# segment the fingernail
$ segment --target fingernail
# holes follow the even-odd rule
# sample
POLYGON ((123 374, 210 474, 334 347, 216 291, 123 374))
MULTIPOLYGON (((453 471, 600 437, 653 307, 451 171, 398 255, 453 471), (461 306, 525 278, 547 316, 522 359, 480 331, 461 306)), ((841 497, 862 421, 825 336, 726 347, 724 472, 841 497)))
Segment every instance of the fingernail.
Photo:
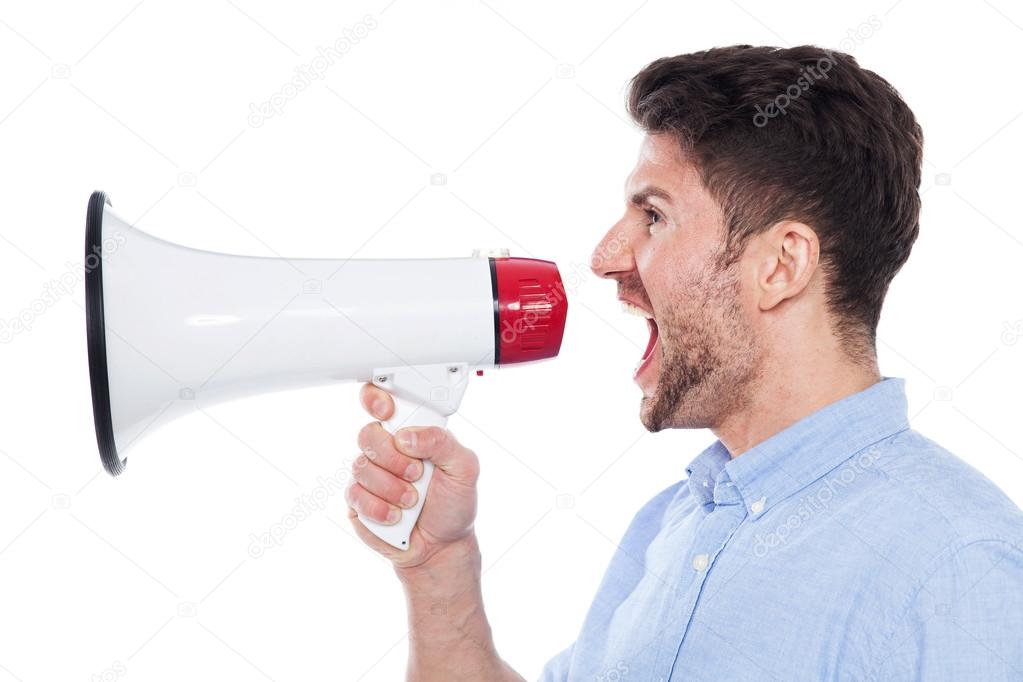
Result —
POLYGON ((371 411, 374 417, 382 418, 386 408, 386 403, 381 399, 376 399, 371 404, 371 411))
POLYGON ((397 523, 401 516, 401 510, 397 508, 393 507, 389 510, 386 519, 386 523, 391 524, 397 523))
POLYGON ((408 508, 412 506, 416 500, 417 496, 416 492, 413 490, 408 490, 401 496, 400 501, 401 507, 408 508))
POLYGON ((418 462, 411 462, 405 471, 404 476, 408 481, 414 481, 418 479, 420 475, 420 466, 418 462))
POLYGON ((399 444, 406 450, 412 450, 415 448, 416 440, 416 435, 415 431, 407 430, 400 430, 397 436, 399 444))

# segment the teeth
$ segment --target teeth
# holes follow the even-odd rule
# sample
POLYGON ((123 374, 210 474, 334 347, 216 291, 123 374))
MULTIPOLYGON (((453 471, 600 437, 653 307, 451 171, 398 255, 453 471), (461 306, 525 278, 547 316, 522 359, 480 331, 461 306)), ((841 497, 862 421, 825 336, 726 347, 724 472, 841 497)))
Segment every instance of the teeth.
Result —
POLYGON ((652 319, 652 315, 641 308, 630 303, 622 301, 622 308, 625 313, 645 318, 646 319, 652 319))

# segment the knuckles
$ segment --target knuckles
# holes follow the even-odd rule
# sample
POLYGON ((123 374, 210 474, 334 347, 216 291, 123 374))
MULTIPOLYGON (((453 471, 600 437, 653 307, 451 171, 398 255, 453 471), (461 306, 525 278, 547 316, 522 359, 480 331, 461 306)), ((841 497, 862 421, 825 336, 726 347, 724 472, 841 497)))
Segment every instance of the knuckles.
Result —
POLYGON ((362 483, 365 477, 366 464, 368 464, 368 460, 363 460, 363 463, 360 463, 361 456, 356 459, 351 469, 353 480, 362 483))

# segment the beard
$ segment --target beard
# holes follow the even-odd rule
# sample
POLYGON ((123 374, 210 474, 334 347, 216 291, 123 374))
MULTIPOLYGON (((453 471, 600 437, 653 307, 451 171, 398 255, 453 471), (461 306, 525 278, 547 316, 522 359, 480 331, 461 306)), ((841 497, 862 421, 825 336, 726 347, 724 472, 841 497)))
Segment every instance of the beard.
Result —
POLYGON ((640 418, 649 431, 656 432, 666 428, 707 428, 719 423, 725 415, 741 409, 750 402, 751 389, 760 375, 760 358, 756 336, 742 309, 737 266, 715 264, 688 281, 681 282, 675 290, 680 293, 657 316, 660 351, 659 375, 653 395, 642 399, 640 418))

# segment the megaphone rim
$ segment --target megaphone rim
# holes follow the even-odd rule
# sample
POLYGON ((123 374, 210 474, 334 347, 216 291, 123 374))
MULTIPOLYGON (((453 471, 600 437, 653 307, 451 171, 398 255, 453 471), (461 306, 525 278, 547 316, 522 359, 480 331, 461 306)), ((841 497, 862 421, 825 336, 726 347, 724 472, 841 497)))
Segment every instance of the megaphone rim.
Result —
POLYGON ((125 471, 126 461, 118 456, 112 419, 106 346, 102 268, 103 218, 106 206, 111 204, 109 197, 103 191, 93 191, 89 201, 86 220, 85 259, 86 266, 85 279, 86 324, 90 382, 97 444, 104 468, 114 477, 125 471))

